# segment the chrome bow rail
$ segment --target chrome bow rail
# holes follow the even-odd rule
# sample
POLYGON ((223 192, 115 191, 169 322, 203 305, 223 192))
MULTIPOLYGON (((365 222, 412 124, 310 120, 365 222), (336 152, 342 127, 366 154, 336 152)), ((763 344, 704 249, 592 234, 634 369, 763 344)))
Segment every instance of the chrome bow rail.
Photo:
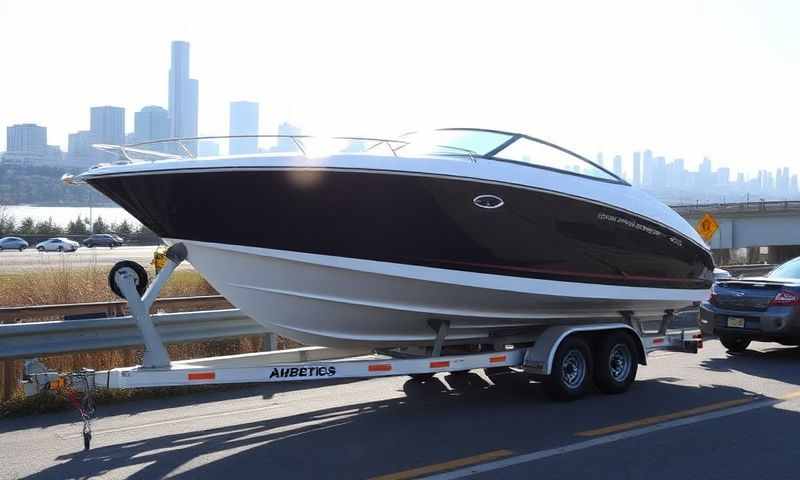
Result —
MULTIPOLYGON (((203 140, 222 140, 256 138, 290 139, 299 152, 304 156, 308 156, 309 149, 306 143, 310 140, 349 141, 350 145, 339 151, 343 152, 360 142, 373 144, 363 147, 363 151, 370 151, 382 145, 386 146, 391 152, 393 156, 398 157, 398 151, 413 142, 405 140, 368 137, 322 137, 306 135, 236 135, 232 136, 214 136, 171 138, 125 145, 117 145, 95 144, 94 148, 110 153, 118 153, 121 160, 130 162, 134 161, 148 160, 155 161, 161 159, 189 159, 198 158, 192 147, 196 147, 196 142, 203 140), (144 147, 168 144, 176 145, 181 153, 171 153, 139 147, 144 147)), ((447 151, 447 153, 436 153, 440 155, 455 155, 468 157, 471 161, 475 162, 476 153, 467 149, 444 145, 431 145, 430 147, 447 151)))

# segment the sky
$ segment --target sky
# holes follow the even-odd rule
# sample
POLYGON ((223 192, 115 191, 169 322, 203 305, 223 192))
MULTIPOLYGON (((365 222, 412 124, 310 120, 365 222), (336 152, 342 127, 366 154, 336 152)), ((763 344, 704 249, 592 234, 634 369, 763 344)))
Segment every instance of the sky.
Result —
MULTIPOLYGON (((309 134, 394 136, 410 130, 466 126, 518 131, 546 139, 593 158, 597 151, 629 157, 633 151, 648 148, 669 159, 680 157, 692 168, 704 157, 747 173, 763 168, 800 165, 796 141, 800 108, 800 2, 788 1, 498 1, 487 2, 453 1, 186 1, 0 0, 0 127, 32 121, 48 127, 48 142, 66 147, 68 133, 89 128, 89 106, 113 105, 126 107, 126 130, 133 130, 133 113, 145 105, 167 105, 170 41, 182 39, 191 43, 191 76, 200 81, 199 134, 227 135, 229 101, 249 100, 261 103, 261 134, 274 133, 282 120, 298 124, 309 134)), ((0 134, 0 152, 5 148, 5 136, 0 134)))

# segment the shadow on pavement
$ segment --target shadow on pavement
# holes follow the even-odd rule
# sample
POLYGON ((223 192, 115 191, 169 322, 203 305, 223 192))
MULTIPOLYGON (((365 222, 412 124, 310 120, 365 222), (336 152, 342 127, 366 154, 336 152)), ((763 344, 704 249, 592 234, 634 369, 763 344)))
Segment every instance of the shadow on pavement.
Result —
MULTIPOLYGON (((577 432, 752 394, 742 389, 718 386, 702 387, 679 385, 669 378, 638 382, 628 394, 614 396, 595 394, 573 403, 554 403, 542 395, 538 384, 528 381, 524 375, 498 375, 495 386, 474 372, 464 375, 441 375, 424 382, 409 380, 402 385, 403 397, 340 406, 282 416, 277 410, 254 414, 274 417, 219 427, 165 435, 97 447, 90 451, 60 456, 53 459, 54 465, 27 478, 88 478, 112 472, 135 479, 170 478, 238 478, 246 475, 275 478, 359 478, 389 473, 505 448, 521 453, 575 442, 577 432)), ((94 441, 102 446, 104 441, 101 431, 94 441)), ((76 449, 80 447, 80 439, 74 439, 76 449)))
MULTIPOLYGON (((140 413, 153 410, 186 406, 258 396, 268 400, 278 393, 299 391, 334 385, 341 385, 360 381, 364 379, 341 379, 337 380, 248 384, 234 384, 209 388, 193 387, 194 391, 183 390, 178 393, 170 391, 170 387, 163 387, 164 394, 160 395, 154 391, 151 397, 126 399, 98 405, 97 414, 101 416, 128 415, 134 416, 140 413)), ((22 429, 37 428, 45 428, 60 424, 81 421, 77 410, 71 409, 51 413, 30 415, 3 419, 0 423, 0 434, 22 429)))
POLYGON ((800 347, 792 347, 772 346, 777 344, 757 343, 752 345, 767 346, 759 351, 751 348, 741 353, 728 353, 723 357, 715 357, 706 359, 701 363, 702 367, 712 371, 721 372, 739 372, 758 377, 767 378, 800 385, 800 347))

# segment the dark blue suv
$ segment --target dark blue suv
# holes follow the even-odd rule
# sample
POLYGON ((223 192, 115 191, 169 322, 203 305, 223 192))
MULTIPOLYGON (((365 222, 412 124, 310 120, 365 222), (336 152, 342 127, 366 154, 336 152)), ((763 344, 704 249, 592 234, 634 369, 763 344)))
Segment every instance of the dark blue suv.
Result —
POLYGON ((800 256, 783 264, 763 277, 721 280, 714 284, 710 298, 700 306, 700 326, 705 334, 719 336, 721 342, 729 351, 736 352, 744 351, 751 341, 777 342, 786 345, 800 345, 800 256))

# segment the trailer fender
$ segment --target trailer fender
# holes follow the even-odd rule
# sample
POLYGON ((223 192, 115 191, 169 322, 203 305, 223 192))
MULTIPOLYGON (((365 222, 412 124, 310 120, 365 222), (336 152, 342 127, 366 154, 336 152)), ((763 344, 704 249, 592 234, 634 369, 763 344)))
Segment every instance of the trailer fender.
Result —
POLYGON ((636 340, 638 347, 638 359, 640 364, 646 365, 646 352, 643 339, 636 330, 629 325, 622 323, 613 323, 609 324, 567 325, 549 327, 537 338, 533 346, 527 349, 522 366, 525 371, 537 375, 550 375, 555 354, 562 341, 570 335, 577 333, 593 332, 597 333, 618 330, 628 331, 636 340))

